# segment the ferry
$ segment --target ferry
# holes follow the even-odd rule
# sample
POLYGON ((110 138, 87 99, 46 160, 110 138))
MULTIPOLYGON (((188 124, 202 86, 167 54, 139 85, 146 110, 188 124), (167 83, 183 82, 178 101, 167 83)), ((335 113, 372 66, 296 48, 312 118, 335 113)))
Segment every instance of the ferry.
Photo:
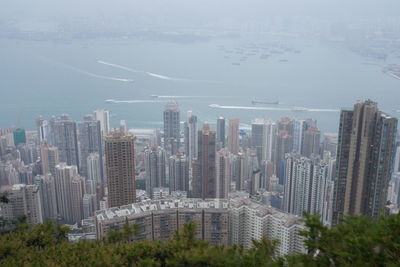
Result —
POLYGON ((295 112, 299 112, 308 111, 309 109, 305 107, 293 107, 291 110, 295 112))
POLYGON ((113 99, 106 99, 105 102, 108 103, 113 103, 116 101, 113 99))

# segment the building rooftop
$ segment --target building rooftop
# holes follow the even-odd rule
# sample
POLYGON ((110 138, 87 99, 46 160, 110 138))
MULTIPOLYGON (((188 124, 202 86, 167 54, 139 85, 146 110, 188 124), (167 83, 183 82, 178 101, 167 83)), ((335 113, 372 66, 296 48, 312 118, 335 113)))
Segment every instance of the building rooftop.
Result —
POLYGON ((229 204, 227 199, 205 199, 207 200, 200 199, 186 198, 184 199, 173 199, 151 200, 147 200, 137 203, 122 206, 96 211, 95 215, 98 221, 103 221, 112 219, 122 217, 148 212, 165 210, 172 209, 228 209, 229 204))
POLYGON ((273 217, 282 221, 286 227, 290 227, 296 224, 302 224, 301 219, 300 217, 287 213, 278 210, 270 206, 259 204, 249 199, 239 197, 231 199, 230 204, 232 208, 239 208, 243 206, 245 206, 249 208, 254 210, 256 215, 262 217, 269 215, 273 216, 273 217))
POLYGON ((95 215, 98 221, 107 221, 124 217, 133 216, 149 212, 178 209, 196 209, 225 210, 239 208, 244 206, 254 211, 255 216, 264 217, 269 215, 278 220, 286 227, 291 227, 294 225, 302 225, 301 218, 278 210, 270 206, 260 204, 255 202, 248 198, 237 196, 230 199, 205 199, 207 200, 191 198, 148 200, 119 207, 115 207, 102 210, 96 211, 95 215))

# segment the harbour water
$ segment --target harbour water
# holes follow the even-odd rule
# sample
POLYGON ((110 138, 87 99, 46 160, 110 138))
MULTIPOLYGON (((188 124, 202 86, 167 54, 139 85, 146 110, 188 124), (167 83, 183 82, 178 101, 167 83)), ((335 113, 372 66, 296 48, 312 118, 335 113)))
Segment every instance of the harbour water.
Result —
POLYGON ((77 40, 71 42, 0 40, 0 127, 9 127, 18 123, 28 129, 33 129, 35 119, 40 115, 47 117, 66 113, 78 121, 85 115, 99 108, 108 108, 112 116, 111 121, 115 127, 121 119, 125 119, 129 128, 161 128, 164 102, 176 99, 181 107, 181 120, 185 120, 185 112, 190 109, 198 116, 201 122, 215 123, 217 117, 240 118, 244 128, 248 126, 254 118, 276 119, 285 116, 301 118, 315 118, 323 132, 337 132, 340 107, 351 107, 358 100, 371 99, 378 102, 381 109, 395 116, 400 108, 400 81, 382 72, 378 64, 364 64, 368 60, 348 50, 339 44, 326 43, 318 39, 260 36, 234 38, 220 38, 208 41, 186 42, 151 41, 138 39, 113 39, 77 40), (280 105, 252 105, 253 98, 260 101, 279 101, 280 105), (150 95, 177 97, 155 97, 150 95))

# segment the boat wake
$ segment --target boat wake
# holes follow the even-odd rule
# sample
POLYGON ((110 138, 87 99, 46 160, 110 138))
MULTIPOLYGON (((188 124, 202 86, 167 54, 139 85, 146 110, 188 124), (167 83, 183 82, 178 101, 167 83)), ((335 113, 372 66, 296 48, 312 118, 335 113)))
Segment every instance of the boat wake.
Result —
POLYGON ((159 74, 155 73, 137 70, 124 66, 117 64, 100 60, 97 60, 97 63, 109 66, 116 68, 123 69, 123 70, 135 73, 141 73, 146 74, 149 76, 160 79, 172 81, 178 81, 183 80, 181 81, 185 80, 183 79, 174 78, 159 74))
POLYGON ((182 99, 199 98, 215 98, 215 96, 184 96, 176 95, 178 96, 170 95, 151 95, 150 97, 157 99, 182 99))
POLYGON ((117 81, 122 82, 129 83, 134 81, 135 80, 131 79, 115 77, 108 76, 96 74, 67 64, 53 60, 45 58, 41 58, 41 59, 71 70, 79 73, 84 75, 100 79, 107 80, 117 81))
POLYGON ((209 80, 202 80, 188 79, 171 77, 164 75, 156 73, 145 71, 133 69, 125 66, 101 60, 97 60, 97 63, 120 69, 134 73, 139 73, 147 75, 154 78, 170 81, 187 82, 192 82, 209 83, 222 84, 222 82, 213 81, 209 80))
POLYGON ((133 104, 140 103, 161 103, 166 101, 154 100, 118 100, 112 99, 108 99, 104 101, 108 103, 116 103, 114 104, 123 103, 133 104))
POLYGON ((215 104, 211 104, 208 106, 212 108, 225 109, 230 109, 251 110, 263 110, 278 111, 282 111, 303 112, 338 112, 341 110, 335 109, 319 109, 300 107, 290 107, 286 108, 282 107, 262 107, 242 106, 221 105, 215 104))
POLYGON ((69 66, 68 66, 69 68, 78 72, 79 73, 92 77, 106 80, 110 80, 124 82, 133 82, 133 80, 131 79, 121 78, 106 76, 96 74, 83 70, 80 69, 75 67, 69 66))

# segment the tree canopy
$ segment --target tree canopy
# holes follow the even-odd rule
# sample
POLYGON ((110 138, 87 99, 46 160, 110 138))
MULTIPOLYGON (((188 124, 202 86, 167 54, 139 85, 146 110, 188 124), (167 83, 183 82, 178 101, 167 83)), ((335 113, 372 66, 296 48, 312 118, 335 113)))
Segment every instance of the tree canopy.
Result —
POLYGON ((283 257, 274 257, 274 252, 279 242, 265 239, 253 242, 253 248, 248 250, 236 245, 229 247, 211 245, 204 241, 195 239, 194 224, 188 224, 175 234, 173 239, 168 241, 130 241, 137 232, 137 226, 127 226, 119 233, 112 232, 105 240, 87 241, 81 241, 77 243, 69 243, 66 239, 67 228, 48 222, 38 225, 20 225, 12 232, 0 236, 0 266, 42 265, 59 266, 205 266, 355 266, 398 266, 400 262, 400 215, 385 216, 375 220, 359 216, 345 218, 342 223, 338 225, 333 229, 329 229, 321 224, 317 215, 307 215, 305 220, 308 230, 301 233, 306 239, 305 244, 308 250, 308 254, 298 255, 290 255, 283 257))

